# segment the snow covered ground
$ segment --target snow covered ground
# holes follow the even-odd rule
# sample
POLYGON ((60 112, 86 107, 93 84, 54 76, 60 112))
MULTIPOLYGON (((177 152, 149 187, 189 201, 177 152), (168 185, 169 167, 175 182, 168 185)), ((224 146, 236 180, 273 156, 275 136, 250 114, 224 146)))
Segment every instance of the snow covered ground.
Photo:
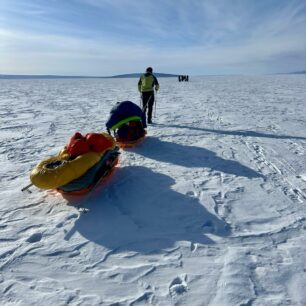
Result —
POLYGON ((306 158, 306 75, 281 75, 276 76, 253 76, 203 77, 191 78, 189 83, 180 83, 175 79, 160 79, 161 90, 158 94, 155 124, 149 126, 147 139, 138 147, 122 151, 120 164, 109 179, 88 196, 80 198, 65 198, 53 191, 45 191, 32 187, 32 193, 21 192, 21 188, 29 183, 29 171, 41 160, 58 152, 76 130, 83 133, 103 131, 111 107, 118 101, 129 100, 140 103, 135 79, 69 80, 0 80, 0 91, 0 305, 180 305, 241 306, 306 305, 306 267, 305 263, 306 241, 306 158))

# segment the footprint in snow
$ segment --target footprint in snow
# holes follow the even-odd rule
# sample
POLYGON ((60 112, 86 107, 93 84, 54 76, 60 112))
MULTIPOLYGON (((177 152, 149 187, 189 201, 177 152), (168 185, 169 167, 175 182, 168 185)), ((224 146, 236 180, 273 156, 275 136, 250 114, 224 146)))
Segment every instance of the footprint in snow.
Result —
POLYGON ((298 178, 305 182, 306 182, 306 175, 297 175, 299 176, 295 176, 298 178))
POLYGON ((39 233, 35 233, 30 236, 26 241, 30 243, 34 243, 39 242, 42 238, 43 234, 42 236, 42 233, 38 232, 39 233))
POLYGON ((172 281, 169 287, 169 291, 171 296, 177 295, 185 293, 188 289, 186 281, 187 281, 187 275, 182 275, 184 276, 177 277, 172 281))

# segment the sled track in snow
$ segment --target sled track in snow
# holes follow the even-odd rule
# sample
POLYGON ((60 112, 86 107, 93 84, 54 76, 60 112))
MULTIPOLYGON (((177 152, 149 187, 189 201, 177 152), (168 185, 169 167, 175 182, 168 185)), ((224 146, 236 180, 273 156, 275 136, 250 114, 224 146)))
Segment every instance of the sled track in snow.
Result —
MULTIPOLYGON (((291 201, 299 203, 304 203, 306 199, 306 194, 298 187, 290 181, 289 177, 295 177, 295 173, 290 164, 288 164, 285 160, 281 158, 277 158, 278 153, 271 148, 267 149, 271 152, 267 153, 267 152, 262 145, 257 144, 253 142, 249 142, 242 139, 241 141, 248 149, 251 154, 253 162, 255 163, 258 170, 265 178, 265 182, 262 184, 262 188, 266 190, 268 193, 272 192, 275 188, 281 190, 291 201), (273 161, 272 161, 266 156, 274 156, 273 161)), ((258 141, 259 144, 259 138, 258 141)))

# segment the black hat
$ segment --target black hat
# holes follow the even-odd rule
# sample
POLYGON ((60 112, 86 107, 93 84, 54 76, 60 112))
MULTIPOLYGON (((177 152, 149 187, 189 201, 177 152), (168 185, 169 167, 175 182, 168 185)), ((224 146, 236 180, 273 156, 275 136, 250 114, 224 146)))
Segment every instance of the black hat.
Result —
POLYGON ((146 72, 152 73, 153 71, 152 67, 148 67, 146 70, 146 72))

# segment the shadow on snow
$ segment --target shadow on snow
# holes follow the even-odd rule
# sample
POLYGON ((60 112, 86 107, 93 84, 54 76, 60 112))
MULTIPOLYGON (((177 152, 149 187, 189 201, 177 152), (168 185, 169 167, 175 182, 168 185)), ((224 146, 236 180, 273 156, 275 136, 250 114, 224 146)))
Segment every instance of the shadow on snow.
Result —
POLYGON ((297 136, 283 135, 269 134, 253 131, 241 131, 239 130, 235 131, 225 130, 221 130, 205 128, 201 128, 184 125, 179 125, 159 124, 155 124, 156 126, 177 128, 188 129, 205 132, 218 134, 235 136, 252 137, 266 138, 279 139, 291 139, 302 140, 306 140, 306 137, 297 136))
POLYGON ((183 145, 171 142, 163 141, 155 137, 148 137, 144 146, 137 147, 134 151, 136 153, 152 159, 186 167, 198 167, 209 168, 212 170, 245 177, 252 178, 262 177, 262 175, 234 160, 227 160, 218 156, 213 152, 207 149, 199 147, 183 145))
POLYGON ((214 242, 204 234, 211 233, 220 236, 226 236, 230 234, 229 226, 210 212, 194 197, 177 192, 170 187, 176 183, 170 176, 157 173, 147 168, 138 166, 129 166, 131 167, 118 168, 104 188, 91 193, 84 201, 83 205, 88 208, 89 212, 80 216, 70 233, 66 234, 66 240, 70 238, 76 231, 89 240, 115 251, 131 250, 143 253, 157 253, 164 249, 173 247, 176 241, 187 241, 191 243, 210 244, 214 242))

